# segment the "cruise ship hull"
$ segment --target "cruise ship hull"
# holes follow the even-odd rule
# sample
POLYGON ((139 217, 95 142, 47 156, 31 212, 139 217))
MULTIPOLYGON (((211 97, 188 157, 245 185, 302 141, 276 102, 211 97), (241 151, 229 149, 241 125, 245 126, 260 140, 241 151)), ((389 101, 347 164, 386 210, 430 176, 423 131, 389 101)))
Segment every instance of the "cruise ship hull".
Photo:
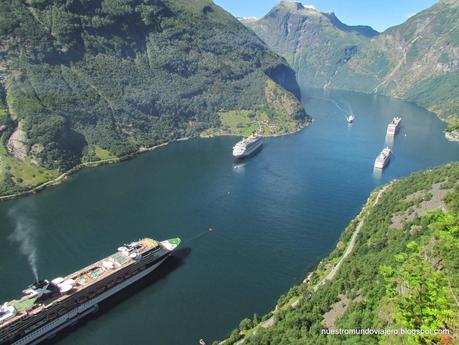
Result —
POLYGON ((138 241, 123 245, 114 253, 64 277, 58 277, 51 280, 39 280, 22 291, 24 296, 4 303, 0 306, 0 344, 35 344, 51 337, 56 333, 84 316, 97 310, 98 304, 150 273, 172 254, 181 241, 178 237, 160 242, 149 238, 145 238, 138 241))
POLYGON ((389 163, 391 159, 392 154, 390 154, 384 157, 378 156, 376 160, 375 161, 374 168, 379 169, 384 169, 389 163))
POLYGON ((38 329, 28 334, 24 337, 12 343, 12 345, 32 345, 37 344, 47 339, 52 338, 55 334, 78 321, 80 319, 98 310, 98 304, 126 288, 132 284, 146 276, 152 272, 166 260, 172 253, 168 253, 137 274, 127 279, 119 284, 72 310, 50 322, 38 329))
POLYGON ((384 169, 390 161, 392 154, 392 152, 390 148, 388 147, 386 147, 378 156, 375 161, 374 166, 374 168, 379 169, 384 169))
POLYGON ((264 142, 260 141, 258 143, 240 153, 237 153, 233 152, 233 156, 237 159, 241 159, 249 157, 257 153, 262 149, 263 143, 264 142))
POLYGON ((401 118, 397 117, 388 125, 386 133, 389 136, 395 136, 399 131, 401 122, 401 118))
POLYGON ((399 125, 393 126, 388 128, 386 134, 390 136, 393 136, 397 134, 399 130, 399 125))
POLYGON ((375 161, 374 168, 379 169, 384 169, 388 164, 390 160, 390 158, 387 158, 387 159, 381 162, 376 162, 375 161))

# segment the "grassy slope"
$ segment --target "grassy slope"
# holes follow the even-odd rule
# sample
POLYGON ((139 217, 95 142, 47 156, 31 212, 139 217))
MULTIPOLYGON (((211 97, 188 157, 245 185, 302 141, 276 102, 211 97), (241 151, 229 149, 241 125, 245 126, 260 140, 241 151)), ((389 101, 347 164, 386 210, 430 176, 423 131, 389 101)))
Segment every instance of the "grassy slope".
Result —
MULTIPOLYGON (((180 1, 176 0, 140 1, 95 0, 90 2, 82 0, 63 1, 59 0, 28 1, 18 0, 7 0, 0 3, 0 64, 5 67, 7 91, 2 91, 3 109, 9 109, 10 113, 4 123, 3 138, 4 144, 20 120, 26 131, 29 156, 40 163, 42 170, 66 170, 82 162, 95 161, 127 155, 145 147, 153 146, 182 137, 197 135, 210 128, 219 128, 221 124, 220 113, 249 110, 260 114, 264 112, 283 119, 290 116, 299 123, 303 121, 305 114, 297 98, 299 94, 294 75, 283 59, 268 50, 266 45, 230 15, 208 0, 180 1), (277 84, 281 93, 285 93, 286 108, 298 110, 300 114, 281 112, 267 100, 264 90, 268 81, 277 84), (33 152, 29 150, 35 145, 44 149, 33 152)), ((20 190, 38 182, 30 179, 29 183, 17 185, 20 190)), ((3 186, 2 194, 15 189, 9 184, 3 186)))
POLYGON ((219 113, 221 125, 218 129, 211 129, 203 133, 203 136, 218 135, 232 135, 247 136, 255 132, 264 136, 269 136, 282 135, 295 132, 301 129, 307 123, 303 119, 303 110, 296 100, 293 94, 284 90, 277 84, 271 80, 267 80, 265 87, 265 94, 268 106, 262 109, 256 110, 243 110, 225 111, 219 113))
POLYGON ((446 327, 456 334, 459 328, 457 297, 459 293, 458 249, 459 213, 459 162, 416 174, 397 181, 383 193, 376 207, 373 207, 377 192, 372 193, 365 208, 343 233, 336 249, 319 264, 309 283, 296 286, 278 300, 276 311, 263 317, 263 322, 274 316, 274 325, 267 329, 259 326, 263 323, 246 320, 241 323, 241 328, 233 333, 224 343, 233 345, 245 335, 252 335, 245 338, 244 344, 379 344, 435 344, 439 337, 323 336, 322 334, 324 316, 339 299, 339 295, 345 295, 350 301, 345 311, 334 323, 335 328, 386 328, 391 329, 406 328, 411 329, 423 327, 435 329, 446 327), (431 199, 432 184, 440 184, 441 188, 450 192, 446 199, 449 215, 439 211, 417 217, 413 211, 419 204, 431 199), (364 218, 365 222, 352 253, 344 262, 334 279, 314 291, 313 287, 328 273, 342 255, 359 221, 364 218), (398 228, 392 224, 394 214, 401 215, 402 227, 398 228), (416 291, 424 291, 419 296, 416 291))

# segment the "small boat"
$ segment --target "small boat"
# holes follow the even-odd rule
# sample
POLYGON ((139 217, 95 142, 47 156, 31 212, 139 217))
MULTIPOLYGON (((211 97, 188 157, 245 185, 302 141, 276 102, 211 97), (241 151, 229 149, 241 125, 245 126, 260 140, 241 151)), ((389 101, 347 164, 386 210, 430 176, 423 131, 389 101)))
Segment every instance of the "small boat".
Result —
POLYGON ((350 124, 352 124, 355 118, 352 114, 347 117, 347 122, 350 124))

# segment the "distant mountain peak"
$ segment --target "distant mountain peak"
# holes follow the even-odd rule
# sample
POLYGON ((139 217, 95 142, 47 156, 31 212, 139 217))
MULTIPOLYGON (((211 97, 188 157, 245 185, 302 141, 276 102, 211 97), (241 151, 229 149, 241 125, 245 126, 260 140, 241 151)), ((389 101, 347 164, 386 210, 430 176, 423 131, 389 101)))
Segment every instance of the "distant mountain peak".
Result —
POLYGON ((379 34, 369 26, 350 26, 341 22, 334 12, 325 13, 309 9, 297 2, 283 1, 271 10, 267 16, 247 25, 274 50, 285 58, 297 72, 300 83, 309 87, 342 89, 389 95, 412 101, 437 113, 443 119, 456 119, 459 113, 459 52, 459 0, 437 0, 437 3, 411 16, 403 23, 392 27, 379 34))
POLYGON ((281 6, 286 7, 290 9, 300 10, 304 9, 304 6, 300 2, 288 0, 281 0, 281 1, 278 6, 281 6))
POLYGON ((339 19, 334 12, 330 12, 328 13, 322 13, 322 15, 328 18, 333 25, 337 28, 342 31, 349 32, 356 32, 364 36, 369 37, 373 37, 377 35, 379 33, 370 26, 364 25, 354 25, 350 26, 345 24, 339 20, 339 19))
MULTIPOLYGON (((264 18, 270 18, 283 17, 290 18, 291 16, 315 18, 321 20, 323 19, 336 29, 346 32, 353 32, 369 38, 378 35, 378 32, 369 26, 360 25, 356 26, 349 26, 340 21, 334 12, 320 12, 312 5, 304 5, 300 2, 289 0, 281 0, 279 4, 274 7, 264 18)), ((256 23, 252 19, 251 21, 243 20, 244 23, 248 25, 256 23)), ((320 25, 323 25, 323 20, 320 25)))
POLYGON ((281 2, 274 8, 278 7, 282 7, 287 9, 291 11, 314 11, 318 12, 314 5, 304 5, 300 2, 291 0, 281 0, 281 2))
POLYGON ((256 23, 255 22, 259 19, 257 17, 253 16, 245 16, 243 17, 237 17, 238 20, 244 24, 256 23))

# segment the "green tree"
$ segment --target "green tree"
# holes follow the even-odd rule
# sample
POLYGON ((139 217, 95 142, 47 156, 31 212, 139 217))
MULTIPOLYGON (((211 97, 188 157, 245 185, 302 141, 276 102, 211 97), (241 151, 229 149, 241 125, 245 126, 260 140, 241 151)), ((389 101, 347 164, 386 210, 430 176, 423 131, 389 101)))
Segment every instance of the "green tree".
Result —
MULTIPOLYGON (((424 247, 419 246, 416 242, 412 241, 407 244, 407 252, 396 255, 396 261, 401 265, 394 269, 385 265, 380 269, 385 276, 388 283, 387 288, 387 292, 389 297, 394 303, 396 309, 394 315, 395 322, 408 329, 421 330, 427 331, 432 330, 437 330, 448 327, 449 320, 455 316, 448 294, 447 283, 443 274, 434 270, 429 262, 427 261, 423 252, 424 247)), ((412 337, 408 337, 406 340, 412 344, 430 344, 437 336, 426 334, 420 334, 412 337)))

